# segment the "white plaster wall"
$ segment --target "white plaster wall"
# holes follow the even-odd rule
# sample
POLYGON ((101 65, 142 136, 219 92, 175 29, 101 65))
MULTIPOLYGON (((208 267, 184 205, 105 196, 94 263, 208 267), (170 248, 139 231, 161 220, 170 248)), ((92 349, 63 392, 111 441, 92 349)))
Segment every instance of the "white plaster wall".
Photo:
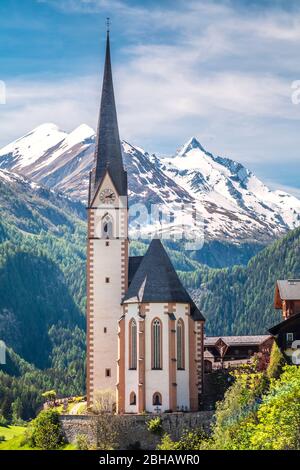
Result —
MULTIPOLYGON (((129 324, 131 319, 134 318, 137 324, 137 331, 139 331, 139 325, 140 317, 138 317, 138 304, 128 304, 128 311, 125 317, 125 413, 137 413, 138 407, 138 370, 129 370, 129 324), (136 394, 137 400, 135 406, 130 404, 130 394, 133 390, 136 394)), ((138 335, 137 338, 137 357, 139 357, 139 346, 138 335)))
POLYGON ((110 239, 107 247, 105 239, 95 239, 91 241, 94 249, 94 254, 91 260, 92 264, 91 268, 92 276, 94 280, 93 289, 92 309, 94 318, 91 322, 91 331, 93 335, 94 353, 91 361, 93 384, 94 389, 93 396, 98 390, 111 389, 116 390, 117 376, 118 342, 118 321, 121 316, 121 307, 120 305, 123 294, 122 289, 122 260, 121 251, 122 243, 127 236, 127 219, 126 208, 121 210, 119 208, 120 202, 118 196, 113 204, 102 205, 99 199, 99 193, 104 189, 109 188, 114 190, 113 184, 107 174, 93 204, 94 209, 90 209, 94 213, 95 227, 94 237, 101 237, 101 220, 105 213, 109 212, 114 220, 114 236, 120 238, 110 239), (105 369, 111 369, 111 377, 105 377, 105 369), (110 283, 105 282, 106 277, 110 277, 110 283), (107 332, 103 333, 106 326, 107 332))
POLYGON ((155 408, 152 403, 154 392, 160 392, 162 396, 162 405, 161 410, 163 411, 169 409, 169 357, 168 350, 169 352, 168 331, 168 315, 164 311, 165 304, 159 303, 151 303, 149 307, 150 313, 147 313, 145 320, 146 351, 146 376, 145 380, 146 386, 146 411, 153 412, 155 408), (151 325, 152 321, 156 316, 162 321, 163 329, 163 370, 152 370, 151 365, 151 325))
MULTIPOLYGON (((150 412, 154 412, 156 407, 152 403, 154 392, 160 392, 162 396, 162 402, 161 411, 169 410, 169 347, 169 316, 165 313, 167 305, 160 303, 151 303, 145 318, 145 377, 146 399, 146 411, 150 412), (163 326, 163 370, 152 370, 151 365, 151 325, 154 318, 158 317, 161 321, 163 326)), ((189 385, 189 350, 188 317, 186 313, 186 304, 176 304, 176 313, 175 311, 176 323, 180 317, 184 321, 185 329, 185 370, 180 371, 176 369, 177 395, 177 407, 190 408, 189 385)), ((137 412, 138 406, 129 406, 129 399, 131 391, 135 391, 138 401, 138 371, 133 371, 129 370, 129 323, 132 318, 136 319, 137 325, 140 319, 138 315, 138 304, 129 304, 127 313, 125 319, 125 411, 129 413, 137 412)), ((139 356, 139 343, 138 345, 138 358, 139 356)))
POLYGON ((104 240, 93 240, 94 252, 94 318, 93 322, 94 342, 94 391, 109 388, 115 388, 117 380, 118 337, 118 321, 121 315, 121 309, 120 305, 121 297, 121 242, 118 240, 110 240, 110 246, 106 248, 104 240), (105 369, 111 369, 111 377, 105 377, 105 369), (110 278, 110 284, 105 283, 105 276, 110 278), (103 332, 106 327, 107 333, 103 332))
MULTIPOLYGON (((190 408, 189 385, 189 347, 188 324, 188 317, 185 311, 186 304, 176 304, 176 328, 178 319, 180 318, 184 321, 185 341, 185 370, 176 370, 177 396, 177 406, 181 409, 182 405, 184 407, 190 408)), ((177 352, 177 342, 176 343, 176 354, 177 352)), ((177 336, 175 340, 177 341, 177 336)))

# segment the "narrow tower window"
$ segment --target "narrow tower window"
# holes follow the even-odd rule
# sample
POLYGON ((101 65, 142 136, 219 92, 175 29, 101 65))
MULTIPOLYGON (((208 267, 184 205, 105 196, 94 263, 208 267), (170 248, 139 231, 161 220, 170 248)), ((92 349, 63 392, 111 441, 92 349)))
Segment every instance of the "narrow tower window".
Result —
POLYGON ((177 369, 182 371, 185 367, 185 355, 184 328, 184 323, 182 319, 179 319, 177 323, 177 369))
POLYGON ((129 324, 129 369, 135 370, 137 367, 137 328, 136 321, 132 318, 129 324))
POLYGON ((101 227, 102 227, 101 233, 101 237, 104 238, 108 238, 108 239, 113 237, 113 221, 111 216, 107 213, 103 216, 102 221, 102 223, 101 227))
POLYGON ((152 369, 162 369, 162 328, 161 321, 157 318, 153 320, 152 325, 152 369))
POLYGON ((136 405, 136 396, 135 392, 131 392, 130 395, 130 405, 136 405))

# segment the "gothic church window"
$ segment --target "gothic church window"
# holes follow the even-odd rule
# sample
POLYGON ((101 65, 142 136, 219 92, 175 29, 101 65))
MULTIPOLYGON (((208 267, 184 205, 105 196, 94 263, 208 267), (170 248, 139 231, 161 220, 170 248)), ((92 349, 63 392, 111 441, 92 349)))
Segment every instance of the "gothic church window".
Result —
POLYGON ((161 321, 157 318, 153 320, 152 325, 152 369, 162 369, 162 328, 161 321))
POLYGON ((185 353, 184 348, 185 350, 184 333, 184 323, 182 319, 179 319, 177 323, 177 330, 176 334, 177 338, 177 369, 182 371, 185 367, 185 353))
POLYGON ((129 369, 135 370, 137 367, 137 325, 135 320, 133 319, 132 318, 129 324, 129 369))

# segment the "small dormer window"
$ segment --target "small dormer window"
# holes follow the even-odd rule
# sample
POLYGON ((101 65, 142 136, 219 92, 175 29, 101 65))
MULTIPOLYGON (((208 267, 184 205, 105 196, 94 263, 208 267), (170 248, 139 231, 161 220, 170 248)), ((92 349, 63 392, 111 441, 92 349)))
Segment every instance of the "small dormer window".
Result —
POLYGON ((286 339, 287 343, 292 343, 294 340, 294 334, 290 332, 286 334, 286 339))

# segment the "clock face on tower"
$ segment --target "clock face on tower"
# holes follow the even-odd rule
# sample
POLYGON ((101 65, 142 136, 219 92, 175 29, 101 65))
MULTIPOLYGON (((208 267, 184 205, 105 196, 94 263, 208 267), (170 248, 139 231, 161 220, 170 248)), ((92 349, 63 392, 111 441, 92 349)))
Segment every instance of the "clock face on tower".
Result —
POLYGON ((106 204, 110 204, 114 203, 116 199, 116 195, 113 190, 112 190, 108 188, 101 191, 100 195, 100 199, 101 203, 106 204))

